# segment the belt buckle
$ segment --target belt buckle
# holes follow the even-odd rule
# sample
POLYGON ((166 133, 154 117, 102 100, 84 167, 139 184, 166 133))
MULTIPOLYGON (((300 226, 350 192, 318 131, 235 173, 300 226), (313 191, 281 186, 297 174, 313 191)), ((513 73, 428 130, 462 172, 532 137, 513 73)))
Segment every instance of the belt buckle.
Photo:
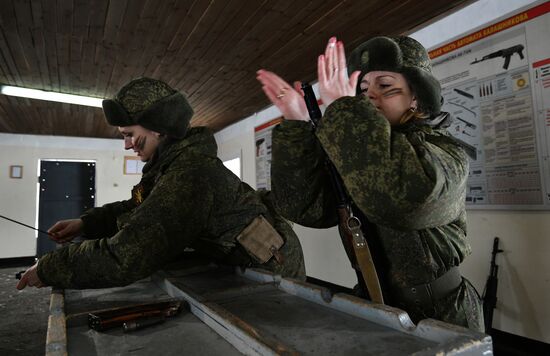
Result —
POLYGON ((412 298, 411 298, 415 308, 419 310, 424 317, 429 318, 433 318, 436 313, 435 303, 434 302, 430 284, 420 285, 408 288, 411 294, 412 298))

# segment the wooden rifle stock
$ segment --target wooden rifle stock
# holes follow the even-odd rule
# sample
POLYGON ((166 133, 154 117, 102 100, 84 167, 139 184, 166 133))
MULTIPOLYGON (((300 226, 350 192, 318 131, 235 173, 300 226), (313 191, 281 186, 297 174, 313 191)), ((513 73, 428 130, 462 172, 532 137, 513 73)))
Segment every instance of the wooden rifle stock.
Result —
MULTIPOLYGON (((327 156, 326 163, 326 168, 331 178, 333 188, 338 201, 337 208, 339 223, 339 233, 344 248, 352 266, 356 273, 360 288, 367 291, 372 301, 377 303, 384 304, 384 299, 380 283, 368 244, 362 232, 360 219, 353 215, 351 204, 351 200, 344 188, 342 180, 334 165, 327 156)), ((304 100, 306 104, 311 121, 314 127, 318 126, 322 114, 320 110, 312 88, 308 83, 302 82, 301 88, 304 94, 304 100)))
POLYGON ((131 322, 138 322, 141 320, 164 320, 164 318, 178 314, 181 308, 181 301, 165 301, 163 302, 158 302, 148 303, 131 306, 115 308, 91 313, 88 314, 88 326, 97 331, 102 331, 117 327, 122 326, 131 322))

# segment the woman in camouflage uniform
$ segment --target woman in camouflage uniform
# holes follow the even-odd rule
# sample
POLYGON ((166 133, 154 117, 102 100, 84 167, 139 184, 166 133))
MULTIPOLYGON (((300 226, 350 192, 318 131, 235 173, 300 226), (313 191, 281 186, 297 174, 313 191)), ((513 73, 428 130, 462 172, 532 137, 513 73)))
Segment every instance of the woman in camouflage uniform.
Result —
POLYGON ((315 130, 310 124, 308 113, 298 86, 293 89, 276 74, 263 70, 258 71, 258 77, 268 98, 281 110, 286 120, 273 131, 272 189, 278 208, 285 217, 297 223, 314 228, 326 228, 337 225, 336 198, 324 163, 327 156, 336 168, 363 224, 381 281, 386 303, 406 310, 414 322, 427 318, 434 318, 481 331, 483 323, 480 299, 472 284, 460 276, 457 267, 471 251, 466 238, 465 189, 468 172, 467 152, 474 154, 467 145, 455 139, 446 131, 451 119, 449 114, 440 112, 441 102, 440 85, 431 72, 431 65, 426 50, 416 41, 407 37, 378 37, 365 42, 352 52, 347 69, 343 44, 334 38, 330 39, 324 54, 318 60, 319 93, 327 109, 315 130))
POLYGON ((258 193, 229 171, 217 157, 217 147, 212 133, 204 127, 188 128, 193 111, 184 96, 163 82, 147 78, 140 78, 130 82, 121 89, 112 100, 103 100, 104 113, 109 124, 117 126, 124 137, 125 148, 134 150, 146 163, 140 183, 133 188, 131 199, 91 209, 78 219, 59 221, 48 232, 57 242, 67 242, 82 233, 88 240, 66 246, 44 256, 24 274, 17 287, 49 285, 64 288, 100 288, 125 285, 147 276, 171 262, 177 261, 188 248, 193 249, 195 254, 213 261, 235 265, 263 268, 286 277, 306 279, 302 252, 298 239, 286 221, 276 214, 272 207, 269 193, 258 193), (273 239, 276 248, 267 245, 267 251, 250 249, 240 238, 261 237, 261 241, 267 241, 266 235, 273 239))

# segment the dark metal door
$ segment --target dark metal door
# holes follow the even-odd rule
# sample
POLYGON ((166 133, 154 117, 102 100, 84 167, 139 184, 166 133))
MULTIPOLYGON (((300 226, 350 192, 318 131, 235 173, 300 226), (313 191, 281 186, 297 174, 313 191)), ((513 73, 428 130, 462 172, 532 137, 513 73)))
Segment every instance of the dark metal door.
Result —
MULTIPOLYGON (((39 188, 40 192, 39 197, 38 228, 42 230, 48 230, 55 222, 65 219, 77 218, 86 210, 94 206, 95 198, 95 162, 51 161, 41 160, 40 165, 39 188)), ((37 256, 41 256, 48 252, 56 249, 56 243, 48 238, 45 234, 39 233, 37 241, 37 256)))

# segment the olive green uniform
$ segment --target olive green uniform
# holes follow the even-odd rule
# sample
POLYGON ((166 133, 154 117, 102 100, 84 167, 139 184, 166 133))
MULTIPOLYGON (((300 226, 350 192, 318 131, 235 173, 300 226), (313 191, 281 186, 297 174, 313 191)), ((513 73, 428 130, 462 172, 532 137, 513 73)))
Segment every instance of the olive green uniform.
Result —
POLYGON ((468 159, 463 149, 441 128, 411 124, 392 128, 387 120, 377 112, 364 96, 340 98, 329 106, 315 133, 309 122, 285 121, 273 131, 272 187, 277 206, 284 217, 302 225, 317 228, 326 228, 337 224, 336 199, 325 165, 325 151, 339 173, 353 202, 373 225, 374 235, 366 239, 376 239, 380 245, 378 261, 382 261, 386 299, 393 305, 403 307, 414 321, 430 317, 482 331, 483 320, 480 300, 473 286, 464 279, 454 292, 435 302, 436 310, 428 310, 416 305, 404 305, 392 294, 393 290, 428 283, 443 275, 454 266, 458 266, 471 251, 466 238, 465 193, 468 171, 468 159))
POLYGON ((125 285, 147 276, 171 262, 177 261, 186 249, 192 249, 201 255, 221 263, 264 268, 287 277, 305 279, 303 257, 299 241, 286 221, 277 215, 271 207, 269 194, 256 192, 228 170, 216 156, 217 148, 213 135, 205 128, 194 128, 189 130, 183 139, 168 141, 159 146, 156 157, 145 166, 142 179, 132 192, 132 199, 113 203, 89 210, 82 217, 85 235, 89 240, 64 247, 41 258, 38 264, 38 276, 44 284, 65 288, 100 288, 125 285), (278 231, 286 242, 280 251, 284 257, 284 263, 278 264, 274 258, 260 266, 234 239, 253 219, 262 214, 278 231))

